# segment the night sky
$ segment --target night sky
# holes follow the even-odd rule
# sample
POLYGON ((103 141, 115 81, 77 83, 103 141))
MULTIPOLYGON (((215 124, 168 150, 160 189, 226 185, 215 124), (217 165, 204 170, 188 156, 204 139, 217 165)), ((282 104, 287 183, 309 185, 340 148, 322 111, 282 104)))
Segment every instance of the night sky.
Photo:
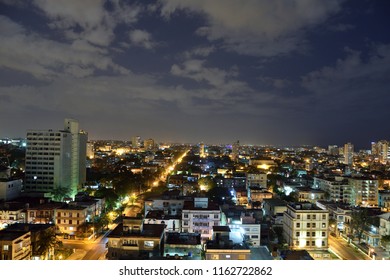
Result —
POLYGON ((347 142, 368 148, 371 141, 390 140, 390 1, 342 0, 163 0, 159 1, 45 0, 0 0, 0 137, 25 137, 27 129, 62 129, 64 118, 70 117, 79 120, 81 128, 87 131, 90 139, 110 139, 127 140, 136 135, 158 141, 217 144, 238 141, 243 144, 274 145, 342 145, 347 142))

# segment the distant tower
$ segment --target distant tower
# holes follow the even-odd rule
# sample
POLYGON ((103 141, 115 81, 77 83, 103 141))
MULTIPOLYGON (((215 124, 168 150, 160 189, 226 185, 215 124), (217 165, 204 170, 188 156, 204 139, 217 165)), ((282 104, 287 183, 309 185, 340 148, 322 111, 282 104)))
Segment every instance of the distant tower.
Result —
POLYGON ((200 143, 199 146, 199 153, 200 157, 204 158, 205 156, 205 147, 204 143, 200 143))
POLYGON ((139 136, 133 136, 132 139, 132 147, 135 148, 140 148, 141 146, 141 137, 139 136))
POLYGON ((354 145, 351 143, 346 143, 344 146, 344 163, 347 165, 351 166, 353 162, 354 145))
POLYGON ((147 138, 144 142, 144 149, 148 151, 153 151, 155 147, 155 141, 153 139, 149 138, 148 140, 147 138))
POLYGON ((385 140, 380 140, 382 141, 378 141, 377 145, 378 150, 378 154, 379 162, 383 164, 385 164, 388 162, 389 150, 389 142, 385 140))
POLYGON ((232 152, 231 156, 233 161, 237 161, 238 160, 239 152, 240 145, 238 139, 237 141, 233 143, 232 148, 232 152))

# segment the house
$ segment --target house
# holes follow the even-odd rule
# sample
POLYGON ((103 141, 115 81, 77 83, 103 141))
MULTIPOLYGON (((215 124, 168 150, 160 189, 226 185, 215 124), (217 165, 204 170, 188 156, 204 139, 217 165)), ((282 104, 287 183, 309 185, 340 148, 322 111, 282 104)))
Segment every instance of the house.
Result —
POLYGON ((165 224, 144 224, 143 219, 128 217, 123 217, 121 222, 108 236, 108 250, 106 258, 110 260, 129 259, 142 259, 159 258, 163 256, 165 224))

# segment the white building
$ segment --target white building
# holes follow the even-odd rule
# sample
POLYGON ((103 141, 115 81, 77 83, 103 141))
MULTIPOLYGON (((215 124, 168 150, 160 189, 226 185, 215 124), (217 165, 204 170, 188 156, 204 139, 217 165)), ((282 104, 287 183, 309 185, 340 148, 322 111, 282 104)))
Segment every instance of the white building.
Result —
POLYGON ((356 178, 349 178, 348 183, 351 187, 351 199, 349 203, 354 206, 361 205, 365 207, 370 206, 378 206, 378 189, 379 181, 371 178, 362 178, 358 177, 356 178))
POLYGON ((297 204, 293 204, 287 205, 287 210, 284 214, 283 219, 283 234, 288 244, 292 249, 311 250, 328 250, 328 239, 329 213, 327 210, 323 210, 311 203, 299 203, 297 204))
POLYGON ((26 161, 25 191, 28 193, 51 193, 58 188, 64 188, 68 189, 71 195, 75 195, 78 187, 83 185, 86 180, 86 150, 87 134, 79 130, 77 121, 69 119, 65 119, 64 130, 28 130, 27 135, 26 161))
POLYGON ((196 197, 193 201, 185 201, 184 206, 182 212, 182 231, 192 233, 201 233, 201 240, 209 240, 212 236, 212 230, 213 226, 217 226, 221 225, 221 215, 222 213, 219 206, 216 204, 209 202, 207 198, 200 197, 196 197))
POLYGON ((314 181, 313 186, 315 188, 320 189, 328 193, 329 195, 329 200, 336 202, 350 203, 351 199, 351 187, 348 183, 348 179, 344 177, 339 176, 335 176, 337 177, 325 178, 314 177, 314 181))
POLYGON ((348 165, 352 165, 353 164, 353 160, 354 146, 352 143, 346 143, 344 146, 344 164, 348 165))
POLYGON ((7 200, 12 200, 18 197, 22 191, 23 183, 21 179, 16 179, 8 178, 10 179, 3 178, 5 179, 0 179, 0 200, 9 201, 7 200))

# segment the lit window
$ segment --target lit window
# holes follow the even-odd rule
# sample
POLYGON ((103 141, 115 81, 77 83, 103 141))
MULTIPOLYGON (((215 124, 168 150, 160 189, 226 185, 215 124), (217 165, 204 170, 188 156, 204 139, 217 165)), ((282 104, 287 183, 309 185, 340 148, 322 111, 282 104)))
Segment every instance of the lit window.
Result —
POLYGON ((153 248, 154 246, 154 241, 144 241, 144 247, 147 248, 153 248))
POLYGON ((3 248, 4 251, 8 251, 9 249, 9 245, 4 245, 3 248))

